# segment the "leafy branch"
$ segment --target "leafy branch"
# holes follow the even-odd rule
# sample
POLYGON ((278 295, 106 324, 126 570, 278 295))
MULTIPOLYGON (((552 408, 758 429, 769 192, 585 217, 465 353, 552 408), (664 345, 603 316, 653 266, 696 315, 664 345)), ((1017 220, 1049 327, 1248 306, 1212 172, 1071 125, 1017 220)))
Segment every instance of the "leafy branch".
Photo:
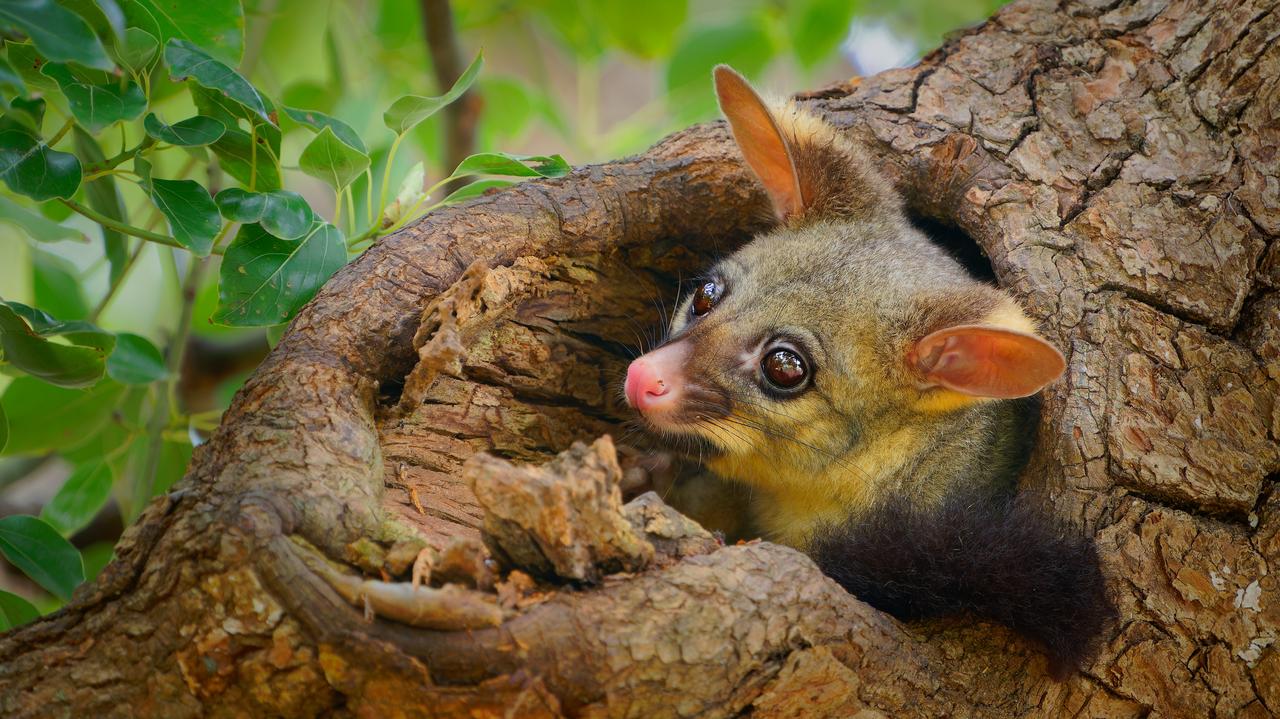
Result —
POLYGON ((152 232, 116 221, 70 199, 58 198, 61 203, 73 211, 107 228, 115 230, 127 235, 166 246, 179 249, 186 249, 183 245, 172 237, 152 232))
MULTIPOLYGON (((236 327, 278 327, 289 321, 358 247, 363 247, 440 207, 511 183, 490 179, 441 198, 436 196, 450 181, 477 176, 556 177, 571 169, 559 155, 530 157, 493 153, 465 157, 450 176, 426 188, 424 164, 416 164, 388 202, 396 155, 413 130, 468 91, 484 67, 479 55, 441 96, 403 95, 382 116, 391 136, 379 188, 367 142, 345 121, 317 110, 280 105, 237 70, 243 48, 244 13, 238 0, 206 0, 200 17, 168 16, 162 24, 138 2, 124 5, 119 28, 104 22, 96 3, 59 4, 56 0, 30 0, 19 7, 0 6, 0 29, 8 32, 0 60, 0 183, 0 217, 24 230, 30 245, 84 236, 62 220, 70 216, 93 222, 102 235, 101 263, 110 267, 106 289, 96 301, 38 307, 0 297, 0 370, 13 377, 0 396, 0 457, 62 457, 74 465, 70 476, 39 516, 0 518, 0 553, 60 600, 86 577, 85 562, 67 539, 116 497, 128 518, 180 474, 192 449, 187 432, 210 423, 207 411, 188 415, 176 392, 192 330, 198 320, 236 327), (100 327, 141 261, 157 252, 178 296, 163 351, 144 336, 100 327), (314 134, 297 156, 296 169, 332 188, 335 200, 332 217, 323 218, 301 193, 285 188, 284 133, 298 129, 314 134), (199 309, 204 276, 217 270, 217 300, 211 308, 199 309), (174 89, 189 96, 195 115, 171 118, 174 89), (104 136, 119 133, 118 152, 103 153, 104 136)), ((0 591, 0 630, 36 617, 35 607, 18 596, 0 591)), ((79 295, 79 279, 53 262, 50 270, 79 295)))

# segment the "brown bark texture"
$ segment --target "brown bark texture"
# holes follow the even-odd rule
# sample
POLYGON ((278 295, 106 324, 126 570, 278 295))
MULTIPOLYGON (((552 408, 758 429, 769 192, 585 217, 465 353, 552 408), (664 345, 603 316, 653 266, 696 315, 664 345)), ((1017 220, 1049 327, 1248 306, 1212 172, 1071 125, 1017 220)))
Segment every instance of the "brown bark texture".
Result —
POLYGON ((871 149, 917 214, 961 230, 988 255, 999 283, 1019 295, 1070 359, 1067 376, 1048 390, 1036 454, 1022 484, 1075 529, 1095 536, 1122 618, 1091 667, 1058 684, 1035 649, 1002 628, 963 617, 904 625, 847 595, 798 552, 764 542, 725 546, 649 494, 623 506, 617 489, 640 438, 626 433, 617 384, 637 335, 656 327, 680 280, 759 230, 769 213, 720 122, 689 128, 634 157, 518 186, 436 214, 378 244, 329 281, 242 391, 176 491, 153 502, 117 548, 117 560, 63 610, 0 638, 0 716, 821 717, 1262 717, 1280 714, 1280 402, 1280 11, 1273 0, 1023 0, 949 42, 918 65, 805 93, 799 99, 871 149))

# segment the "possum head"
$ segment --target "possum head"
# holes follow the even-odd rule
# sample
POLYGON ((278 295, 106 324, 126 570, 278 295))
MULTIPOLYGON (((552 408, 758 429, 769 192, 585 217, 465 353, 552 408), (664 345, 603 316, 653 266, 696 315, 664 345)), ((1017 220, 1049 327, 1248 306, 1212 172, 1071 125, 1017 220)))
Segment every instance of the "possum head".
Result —
POLYGON ((682 302, 664 345, 636 359, 629 367, 624 394, 649 427, 665 434, 698 438, 711 451, 710 467, 724 476, 768 486, 799 481, 864 486, 885 468, 917 462, 931 422, 986 401, 1029 396, 1060 375, 1065 365, 1061 354, 1034 332, 1034 325, 1010 296, 969 276, 960 265, 910 225, 897 195, 875 170, 873 160, 827 124, 792 104, 770 109, 739 74, 721 65, 715 72, 717 94, 741 154, 768 194, 780 224, 711 268, 682 302))

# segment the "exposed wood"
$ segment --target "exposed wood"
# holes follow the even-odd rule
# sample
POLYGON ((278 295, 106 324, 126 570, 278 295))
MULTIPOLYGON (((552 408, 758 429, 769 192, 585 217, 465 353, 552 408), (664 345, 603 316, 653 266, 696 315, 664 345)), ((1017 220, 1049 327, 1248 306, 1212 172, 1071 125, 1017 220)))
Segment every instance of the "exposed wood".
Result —
POLYGON ((763 197, 745 173, 720 123, 676 133, 642 155, 513 188, 437 214, 381 242, 331 280, 248 383, 176 492, 151 504, 117 549, 118 559, 64 610, 0 639, 0 715, 17 716, 361 715, 366 716, 788 716, 1265 717, 1280 713, 1280 490, 1280 242, 1280 13, 1274 1, 1015 2, 986 25, 951 41, 919 65, 806 93, 806 103, 873 149, 915 212, 961 229, 986 251, 999 282, 1019 294, 1069 360, 1068 378, 1049 389, 1038 451, 1023 485, 1099 543, 1123 620, 1087 673, 1054 684, 1036 652, 1005 630, 962 618, 904 626, 845 594, 796 551, 768 544, 716 547, 650 497, 619 509, 610 489, 621 473, 602 443, 543 469, 519 468, 610 433, 625 461, 641 438, 627 433, 615 384, 633 347, 676 296, 676 283, 768 221, 763 197), (409 582, 415 563, 431 585, 502 610, 500 626, 454 631, 423 629, 367 614, 337 592, 321 565, 381 582, 409 582), (487 522, 510 562, 530 564, 524 572, 484 563, 477 543, 487 522), (467 480, 500 486, 522 475, 541 482, 524 495, 503 491, 479 503, 467 480))

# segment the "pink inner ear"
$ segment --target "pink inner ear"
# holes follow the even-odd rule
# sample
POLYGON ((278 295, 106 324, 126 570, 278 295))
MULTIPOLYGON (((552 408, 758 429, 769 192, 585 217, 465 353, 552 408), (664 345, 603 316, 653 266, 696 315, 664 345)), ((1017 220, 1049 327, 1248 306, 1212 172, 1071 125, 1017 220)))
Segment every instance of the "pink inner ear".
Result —
POLYGON ((1041 338, 1031 334, 985 325, 961 325, 937 331, 918 341, 908 354, 908 361, 928 386, 939 386, 970 395, 992 398, 1014 398, 1028 396, 1035 393, 1062 374, 1066 362, 1058 350, 1041 338))
POLYGON ((800 213, 804 207, 804 200, 791 154, 770 110, 742 76, 728 66, 720 65, 715 68, 714 74, 716 89, 722 111, 728 120, 736 142, 748 164, 763 184, 773 203, 777 215, 783 220, 800 213))

